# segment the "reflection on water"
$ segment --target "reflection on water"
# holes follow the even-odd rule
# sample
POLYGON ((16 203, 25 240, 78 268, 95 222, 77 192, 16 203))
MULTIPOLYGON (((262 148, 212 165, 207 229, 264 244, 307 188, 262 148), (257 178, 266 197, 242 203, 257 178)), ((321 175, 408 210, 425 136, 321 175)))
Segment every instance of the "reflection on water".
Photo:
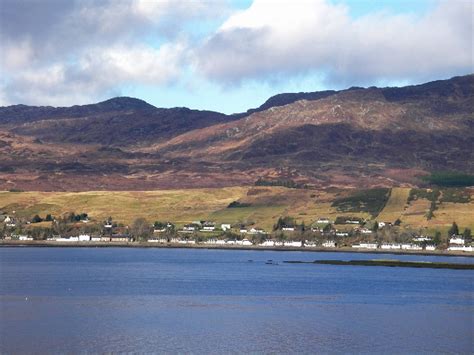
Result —
MULTIPOLYGON (((91 352, 180 352, 214 353, 241 352, 307 353, 322 352, 472 352, 474 272, 468 270, 445 270, 347 266, 281 264, 281 260, 346 259, 386 257, 377 255, 247 251, 147 249, 1 248, 0 253, 0 353, 91 352), (280 265, 265 265, 267 259, 278 261, 280 265)), ((406 260, 469 262, 473 259, 411 256, 396 257, 406 260)))

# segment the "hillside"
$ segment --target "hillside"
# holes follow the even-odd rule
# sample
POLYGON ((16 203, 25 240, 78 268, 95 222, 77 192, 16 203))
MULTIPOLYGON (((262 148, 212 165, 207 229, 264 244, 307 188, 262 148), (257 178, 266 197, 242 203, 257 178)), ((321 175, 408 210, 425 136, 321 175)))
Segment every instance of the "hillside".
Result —
POLYGON ((474 172, 474 158, 472 144, 474 137, 474 75, 469 75, 420 85, 400 88, 353 88, 346 90, 276 95, 257 108, 238 115, 225 115, 217 112, 192 110, 185 108, 159 109, 138 99, 116 98, 96 104, 65 108, 14 106, 0 108, 0 188, 7 189, 13 188, 43 190, 87 190, 91 189, 138 190, 162 188, 251 185, 259 178, 270 180, 286 179, 319 187, 337 186, 342 187, 407 186, 423 184, 418 176, 438 171, 474 172))

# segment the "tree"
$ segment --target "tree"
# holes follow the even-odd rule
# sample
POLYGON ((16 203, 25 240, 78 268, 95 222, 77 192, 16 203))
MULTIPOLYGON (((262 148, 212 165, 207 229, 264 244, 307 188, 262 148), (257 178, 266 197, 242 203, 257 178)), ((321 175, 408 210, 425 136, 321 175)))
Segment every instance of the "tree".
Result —
POLYGON ((31 222, 34 223, 38 223, 43 221, 43 219, 37 214, 32 218, 31 222))
POLYGON ((378 223, 379 222, 375 221, 374 222, 372 229, 373 232, 377 232, 378 228, 378 223))
POLYGON ((330 223, 328 224, 323 228, 323 232, 326 233, 330 232, 332 230, 332 226, 330 223))
POLYGON ((441 233, 440 231, 436 231, 433 239, 433 243, 436 245, 439 245, 441 242, 441 233))
POLYGON ((131 229, 131 234, 135 239, 139 241, 147 239, 151 234, 152 233, 151 228, 147 221, 143 218, 137 218, 133 223, 131 229))
POLYGON ((53 221, 52 215, 51 214, 47 214, 45 220, 46 221, 50 222, 53 221))
POLYGON ((466 242, 470 243, 472 240, 471 229, 469 228, 465 228, 463 233, 463 237, 465 241, 466 242))
POLYGON ((395 226, 400 226, 400 225, 402 221, 398 218, 397 219, 394 223, 395 226))
POLYGON ((448 231, 448 237, 451 237, 453 235, 458 235, 459 233, 459 229, 457 223, 456 225, 456 221, 455 223, 454 221, 451 227, 448 231))

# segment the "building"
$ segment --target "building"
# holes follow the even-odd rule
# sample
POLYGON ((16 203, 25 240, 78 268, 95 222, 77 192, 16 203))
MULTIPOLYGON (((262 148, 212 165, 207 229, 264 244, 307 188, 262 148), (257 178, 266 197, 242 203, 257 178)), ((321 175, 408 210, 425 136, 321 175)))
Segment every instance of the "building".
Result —
POLYGON ((100 242, 102 238, 103 237, 98 236, 92 236, 91 239, 92 242, 100 242))
POLYGON ((401 244, 382 244, 381 247, 381 249, 390 250, 392 249, 397 250, 401 249, 401 244))
POLYGON ((215 230, 215 223, 211 222, 205 222, 202 224, 202 228, 201 231, 206 232, 211 232, 215 230))
POLYGON ((249 232, 247 233, 252 234, 266 234, 264 230, 257 228, 251 228, 249 232))
POLYGON ((401 247, 402 250, 420 250, 424 249, 422 247, 415 244, 402 244, 401 247))
POLYGON ((336 243, 333 241, 326 241, 322 243, 322 246, 326 248, 334 248, 336 247, 336 243))
POLYGON ((426 245, 425 250, 429 251, 433 251, 436 250, 436 246, 434 245, 426 245))
POLYGON ((128 242, 132 241, 132 239, 129 235, 121 234, 111 235, 110 240, 112 242, 128 242))
POLYGON ((275 241, 273 240, 267 240, 263 241, 263 242, 258 245, 260 246, 267 247, 271 247, 275 246, 275 241))
POLYGON ((242 240, 236 240, 235 243, 236 245, 249 246, 253 245, 252 242, 251 243, 248 239, 244 239, 242 240))
POLYGON ((432 239, 432 238, 425 236, 416 236, 418 237, 414 237, 412 240, 416 242, 420 242, 431 241, 432 239))
POLYGON ((18 238, 20 241, 32 241, 33 239, 33 237, 26 235, 19 235, 18 238))
POLYGON ((289 247, 302 247, 302 242, 300 241, 285 241, 284 244, 284 246, 289 247))
POLYGON ((328 224, 332 222, 327 218, 325 217, 323 217, 319 218, 316 222, 316 223, 321 224, 328 224))
POLYGON ((295 229, 294 227, 284 226, 286 227, 282 227, 282 231, 294 231, 295 229))
POLYGON ((57 237, 55 240, 55 241, 60 242, 77 242, 79 241, 79 237, 75 236, 70 236, 72 237, 57 237))
POLYGON ((192 224, 188 224, 184 225, 183 230, 185 232, 192 232, 196 231, 199 227, 199 226, 193 223, 192 224))
POLYGON ((84 235, 79 235, 78 239, 81 243, 82 242, 90 241, 91 239, 90 235, 88 235, 82 234, 84 235))
POLYGON ((163 238, 154 238, 146 240, 151 243, 159 243, 163 244, 167 243, 167 239, 163 238))
POLYGON ((353 245, 352 244, 352 248, 372 249, 377 249, 378 247, 376 243, 362 243, 353 245))
POLYGON ((231 224, 228 224, 225 223, 221 224, 221 229, 224 231, 230 230, 231 228, 231 224))
POLYGON ((450 244, 463 245, 465 244, 465 242, 462 236, 458 235, 454 235, 450 238, 449 242, 450 244))

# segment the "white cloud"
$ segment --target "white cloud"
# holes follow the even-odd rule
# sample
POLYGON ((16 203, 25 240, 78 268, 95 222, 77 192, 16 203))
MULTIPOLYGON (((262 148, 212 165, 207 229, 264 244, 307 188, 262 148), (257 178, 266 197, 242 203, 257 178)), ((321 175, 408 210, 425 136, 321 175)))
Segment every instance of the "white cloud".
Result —
POLYGON ((204 88, 203 79, 225 84, 239 84, 248 79, 269 82, 281 79, 290 82, 309 73, 314 74, 340 86, 373 84, 380 80, 404 82, 436 78, 472 71, 472 4, 470 0, 444 1, 423 17, 375 13, 355 19, 351 18, 348 7, 325 0, 272 1, 256 0, 247 10, 231 12, 226 3, 212 1, 136 0, 3 0, 0 11, 0 100, 4 103, 67 105, 95 101, 119 94, 121 88, 141 85, 168 86, 180 80, 184 72, 204 88), (199 40, 201 34, 211 32, 216 23, 223 23, 209 38, 199 40))
POLYGON ((123 46, 115 46, 107 48, 94 47, 72 63, 60 62, 38 68, 31 68, 17 73, 12 76, 3 89, 3 96, 7 96, 10 100, 16 103, 23 102, 39 105, 67 105, 93 102, 100 98, 107 98, 107 95, 118 95, 117 88, 128 85, 141 84, 165 85, 179 78, 182 57, 185 47, 183 43, 161 45, 159 49, 142 46, 129 47, 123 46))
POLYGON ((0 87, 3 102, 62 105, 96 100, 118 92, 122 86, 146 84, 165 85, 178 78, 186 53, 186 35, 181 32, 187 20, 210 16, 221 10, 223 6, 217 6, 218 10, 211 8, 211 3, 182 1, 118 0, 75 0, 64 4, 55 0, 46 0, 39 2, 35 0, 5 0, 0 12, 0 87))
POLYGON ((268 79, 315 72, 325 73, 328 81, 344 83, 372 83, 378 80, 422 79, 468 72, 472 71, 472 3, 468 1, 442 1, 431 12, 420 18, 414 16, 385 13, 375 13, 356 19, 351 18, 347 7, 330 3, 324 0, 278 1, 255 0, 251 7, 230 17, 219 29, 196 53, 196 67, 211 79, 229 84, 241 83, 244 79, 268 79))

